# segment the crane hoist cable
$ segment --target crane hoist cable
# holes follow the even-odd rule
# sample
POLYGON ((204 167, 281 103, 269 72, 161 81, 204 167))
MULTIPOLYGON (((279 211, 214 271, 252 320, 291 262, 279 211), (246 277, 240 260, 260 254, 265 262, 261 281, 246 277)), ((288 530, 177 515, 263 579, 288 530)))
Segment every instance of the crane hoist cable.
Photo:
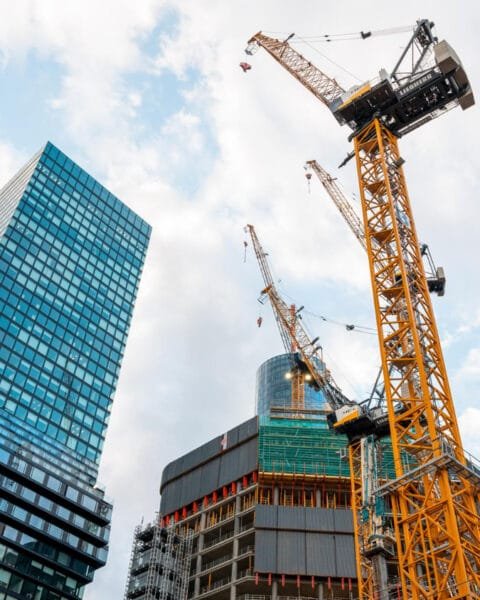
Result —
MULTIPOLYGON (((302 306, 300 311, 304 314, 309 315, 322 321, 328 323, 336 325, 346 329, 348 332, 355 331, 362 333, 372 334, 375 335, 377 330, 373 327, 365 326, 348 322, 339 321, 310 310, 303 306, 302 306)), ((282 288, 282 295, 290 300, 295 303, 295 299, 287 293, 282 288)))
POLYGON ((349 323, 337 321, 335 320, 305 309, 304 313, 325 322, 340 326, 350 332, 354 331, 360 333, 371 335, 376 335, 376 329, 372 327, 349 323))
POLYGON ((323 58, 344 72, 357 81, 361 83, 362 79, 340 64, 332 59, 317 48, 310 42, 302 38, 297 38, 301 41, 307 46, 309 47, 323 58))
MULTIPOLYGON (((297 311, 298 318, 302 318, 302 313, 320 320, 327 323, 339 326, 350 332, 354 331, 360 333, 372 335, 376 335, 376 329, 373 327, 366 326, 349 322, 344 322, 331 318, 308 309, 303 304, 297 311)), ((287 298, 298 306, 297 301, 282 288, 282 296, 287 298)), ((244 254, 243 261, 245 264, 247 257, 248 242, 244 240, 243 244, 244 254)), ((258 298, 258 302, 263 306, 268 296, 267 295, 263 295, 258 298)), ((260 327, 263 321, 263 317, 260 314, 256 324, 260 327)), ((281 288, 281 281, 280 278, 277 282, 277 288, 281 288)), ((244 227, 244 232, 248 231, 248 227, 244 227)))
MULTIPOLYGON (((304 35, 295 37, 301 40, 305 40, 317 42, 347 41, 354 40, 365 40, 372 37, 385 36, 408 32, 414 29, 412 26, 401 26, 397 27, 377 30, 371 30, 355 32, 332 34, 304 35)), ((266 34, 271 35, 290 35, 286 32, 276 31, 278 32, 265 31, 266 34)))

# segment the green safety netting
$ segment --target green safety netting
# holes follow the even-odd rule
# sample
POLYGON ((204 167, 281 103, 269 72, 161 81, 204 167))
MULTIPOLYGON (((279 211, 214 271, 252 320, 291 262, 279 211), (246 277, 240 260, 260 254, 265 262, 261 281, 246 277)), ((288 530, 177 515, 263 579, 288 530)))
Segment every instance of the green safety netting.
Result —
POLYGON ((349 467, 346 452, 346 437, 330 431, 325 421, 302 419, 277 419, 261 415, 259 423, 259 470, 265 472, 327 476, 349 476, 349 467))
MULTIPOLYGON (((328 428, 326 421, 322 420, 283 418, 274 418, 267 416, 259 416, 259 471, 264 472, 316 475, 320 476, 349 477, 350 473, 348 461, 347 446, 347 440, 345 436, 338 434, 328 428)), ((384 441, 381 456, 381 463, 378 467, 378 477, 383 478, 391 478, 393 474, 393 459, 391 449, 388 443, 384 441)))

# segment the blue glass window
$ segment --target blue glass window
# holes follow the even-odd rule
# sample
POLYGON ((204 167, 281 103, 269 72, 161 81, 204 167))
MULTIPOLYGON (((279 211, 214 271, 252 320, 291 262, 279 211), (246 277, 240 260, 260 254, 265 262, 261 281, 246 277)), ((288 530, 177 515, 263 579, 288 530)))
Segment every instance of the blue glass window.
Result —
POLYGON ((151 228, 119 200, 51 144, 46 145, 0 241, 0 334, 3 338, 1 351, 0 382, 1 406, 41 435, 51 436, 52 442, 95 464, 99 461, 105 433, 107 416, 115 390, 121 361, 151 228), (16 370, 16 361, 21 363, 21 372, 16 370), (56 411, 45 409, 55 404, 56 411), (12 368, 16 374, 12 385, 12 368))

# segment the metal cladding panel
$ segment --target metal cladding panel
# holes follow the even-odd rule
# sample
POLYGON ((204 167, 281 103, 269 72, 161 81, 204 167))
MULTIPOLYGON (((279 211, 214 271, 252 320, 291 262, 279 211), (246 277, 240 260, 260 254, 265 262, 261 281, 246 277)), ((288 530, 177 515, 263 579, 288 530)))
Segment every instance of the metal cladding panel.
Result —
POLYGON ((238 476, 249 473, 257 469, 258 463, 258 437, 254 437, 244 444, 240 445, 239 451, 241 450, 238 468, 239 469, 238 476))
POLYGON ((222 451, 221 440, 223 436, 218 436, 207 443, 199 447, 196 451, 198 458, 197 464, 202 463, 214 457, 222 451))
POLYGON ((161 483, 161 488, 162 488, 166 481, 170 480, 174 475, 175 463, 168 463, 164 468, 162 472, 161 483))
POLYGON ((281 573, 297 575, 303 575, 307 574, 306 563, 306 536, 305 532, 289 531, 278 531, 277 544, 277 573, 281 573))
POLYGON ((221 466, 220 470, 219 483, 218 487, 236 480, 240 478, 244 475, 257 469, 257 437, 230 450, 224 453, 221 457, 221 466))
POLYGON ((316 531, 333 532, 335 529, 334 514, 336 509, 316 508, 305 508, 305 527, 307 531, 316 531))
POLYGON ((336 577, 336 566, 335 537, 333 534, 311 533, 306 533, 305 539, 306 543, 306 569, 308 575, 327 577, 336 577))
POLYGON ((340 532, 353 533, 353 517, 351 509, 336 509, 332 511, 334 515, 334 521, 335 531, 340 532))
MULTIPOLYGON (((166 465, 162 473, 161 488, 169 481, 213 458, 223 452, 222 445, 223 434, 214 438, 205 444, 166 465)), ((258 429, 257 416, 228 431, 226 435, 227 449, 231 448, 236 445, 254 436, 258 433, 258 429)), ((257 444, 255 443, 247 449, 249 453, 248 465, 254 465, 251 469, 243 470, 242 475, 255 469, 257 464, 257 444)), ((228 481, 233 481, 233 477, 228 481)))
POLYGON ((294 507, 278 506, 278 528, 281 529, 306 530, 305 515, 305 507, 294 507))
POLYGON ((242 446, 241 446, 233 450, 225 452, 221 455, 220 459, 219 486, 221 486, 229 483, 236 478, 239 471, 238 467, 240 456, 244 450, 242 446))
POLYGON ((278 506, 268 505, 264 505, 258 504, 255 509, 255 522, 254 524, 255 528, 266 528, 275 529, 277 528, 278 510, 278 506))
POLYGON ((265 573, 274 573, 279 572, 277 569, 277 531, 262 530, 255 533, 255 554, 254 567, 255 571, 265 573))
POLYGON ((352 535, 347 535, 337 534, 335 537, 335 554, 337 570, 337 577, 347 577, 352 578, 356 577, 356 569, 354 545, 354 540, 352 535))
POLYGON ((164 514, 172 511, 174 506, 179 506, 177 504, 176 491, 175 486, 168 485, 163 488, 161 498, 160 511, 164 514))
POLYGON ((200 494, 202 479, 201 469, 196 469, 168 487, 181 487, 182 491, 180 504, 171 508, 172 510, 188 504, 193 501, 192 499, 200 498, 201 494, 200 494))
POLYGON ((240 442, 249 438, 257 434, 258 434, 258 417, 253 417, 253 418, 243 423, 236 428, 238 431, 238 441, 240 442))
POLYGON ((233 462, 234 468, 232 472, 233 476, 230 477, 229 481, 234 480, 257 469, 257 454, 258 438, 255 437, 247 442, 242 444, 230 452, 235 454, 235 458, 233 462))
POLYGON ((190 459, 190 455, 194 454, 193 452, 178 459, 178 460, 171 464, 172 470, 171 468, 172 477, 176 477, 187 470, 184 465, 190 459))
POLYGON ((257 463, 257 438, 253 438, 229 451, 228 450, 179 477, 170 481, 164 477, 165 481, 162 485, 161 491, 162 495, 160 509, 163 514, 167 514, 193 502, 231 482, 239 479, 244 475, 255 470, 257 463))
POLYGON ((242 462, 240 467, 243 473, 250 473, 258 468, 258 436, 246 442, 246 452, 242 456, 242 462))
POLYGON ((199 491, 199 495, 198 497, 206 495, 217 489, 218 487, 220 464, 220 458, 217 458, 203 465, 200 469, 201 474, 201 478, 199 491))
POLYGON ((200 449, 196 449, 181 457, 174 463, 175 469, 173 476, 177 477, 196 466, 200 462, 200 453, 197 451, 200 449))
POLYGON ((238 444, 239 442, 239 429, 240 428, 236 427, 227 432, 226 435, 227 448, 229 448, 238 444))

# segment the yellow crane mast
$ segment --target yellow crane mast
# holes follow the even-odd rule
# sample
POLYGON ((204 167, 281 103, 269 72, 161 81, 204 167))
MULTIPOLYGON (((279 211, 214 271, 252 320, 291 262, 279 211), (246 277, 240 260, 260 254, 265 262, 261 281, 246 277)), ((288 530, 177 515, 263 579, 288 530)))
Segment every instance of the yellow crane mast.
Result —
MULTIPOLYGON (((404 600, 480 600, 480 521, 476 499, 480 482, 478 473, 467 459, 463 449, 410 204, 397 137, 407 133, 458 105, 465 109, 475 103, 468 79, 458 57, 448 44, 432 35, 433 22, 419 20, 411 38, 392 72, 380 71, 380 81, 363 85, 346 92, 333 80, 315 68, 288 44, 292 36, 283 42, 258 33, 249 41, 248 55, 261 46, 329 108, 340 124, 347 124, 352 131, 376 319, 396 477, 375 491, 376 495, 391 494, 401 591, 404 600)), ((374 571, 375 566, 361 550, 362 523, 357 510, 364 491, 362 444, 358 444, 350 450, 358 574, 361 600, 389 597, 374 571)))

